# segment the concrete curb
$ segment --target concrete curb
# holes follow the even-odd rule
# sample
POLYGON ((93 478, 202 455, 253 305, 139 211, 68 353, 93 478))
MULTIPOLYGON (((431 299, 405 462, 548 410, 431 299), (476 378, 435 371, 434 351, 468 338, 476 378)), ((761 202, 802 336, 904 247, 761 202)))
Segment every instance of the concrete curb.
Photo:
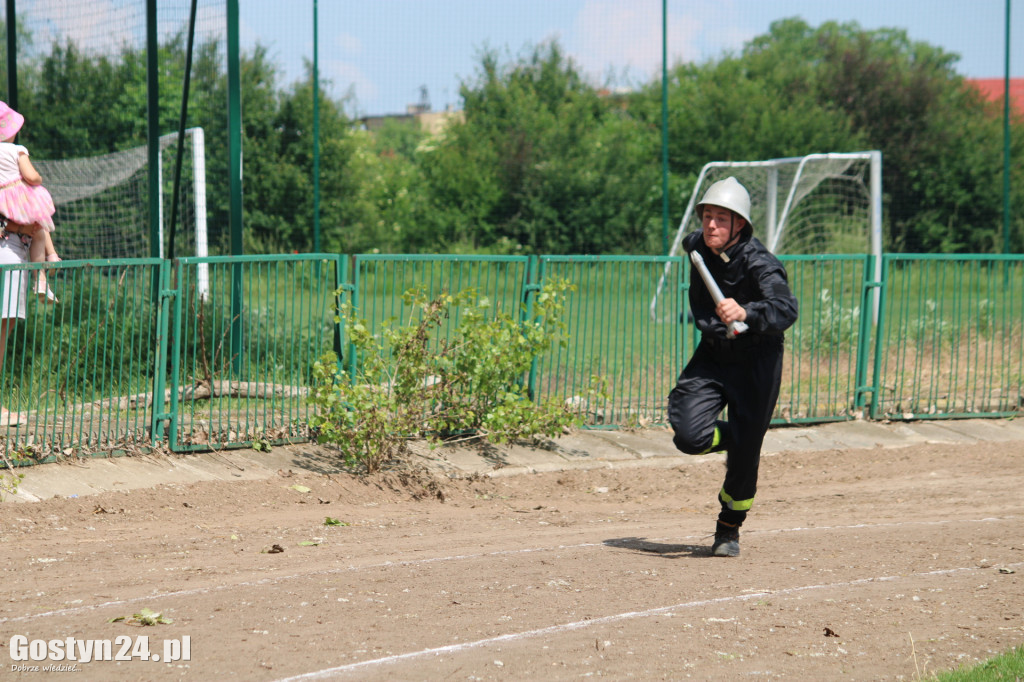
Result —
MULTIPOLYGON (((311 443, 274 448, 269 452, 238 450, 210 453, 124 457, 38 465, 19 470, 26 475, 17 494, 6 496, 4 501, 29 502, 56 497, 79 497, 115 490, 128 490, 209 480, 260 480, 289 469, 324 474, 341 474, 347 471, 333 451, 311 443)), ((724 455, 683 456, 674 448, 669 429, 656 428, 634 431, 586 430, 535 446, 513 445, 502 448, 443 447, 435 450, 419 449, 416 459, 427 468, 453 477, 481 476, 500 477, 558 471, 647 467, 671 468, 701 461, 724 461, 724 455)), ((762 451, 767 456, 796 451, 824 451, 856 449, 900 448, 918 444, 959 444, 1024 441, 1024 422, 1010 419, 967 419, 950 421, 884 422, 849 421, 815 425, 773 428, 767 433, 762 451)))

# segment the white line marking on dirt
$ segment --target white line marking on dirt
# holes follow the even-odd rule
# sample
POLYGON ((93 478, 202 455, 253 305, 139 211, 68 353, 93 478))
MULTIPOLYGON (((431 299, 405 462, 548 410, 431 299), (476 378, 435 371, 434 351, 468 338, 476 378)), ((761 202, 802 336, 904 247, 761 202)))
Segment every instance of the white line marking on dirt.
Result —
MULTIPOLYGON (((473 641, 426 649, 329 668, 280 679, 275 682, 291 682, 302 680, 319 679, 342 674, 361 668, 384 665, 404 660, 448 653, 456 653, 497 643, 527 639, 587 628, 593 626, 668 613, 678 610, 696 607, 744 601, 755 598, 793 594, 808 591, 850 587, 877 582, 885 582, 983 570, 989 568, 973 566, 938 570, 906 575, 873 577, 827 584, 810 585, 776 590, 763 590, 758 592, 683 603, 640 611, 629 612, 581 621, 573 622, 473 641)), ((1008 566, 1024 565, 1023 563, 1008 566)))
MULTIPOLYGON (((361 566, 350 566, 295 574, 209 587, 152 594, 133 598, 86 605, 22 616, 0 618, 0 624, 24 621, 54 616, 67 615, 114 606, 118 606, 145 601, 211 593, 237 588, 269 585, 307 577, 382 568, 418 565, 506 555, 515 555, 539 552, 608 546, 607 542, 599 542, 506 550, 401 561, 389 561, 361 566)), ((848 525, 844 526, 827 526, 754 531, 750 534, 767 534, 793 532, 900 527, 927 525, 941 525, 949 523, 981 523, 1014 520, 1015 516, 969 519, 848 525)), ((677 543, 682 540, 701 539, 711 536, 706 534, 673 539, 677 543)), ((658 540, 670 540, 666 538, 654 538, 658 540)))

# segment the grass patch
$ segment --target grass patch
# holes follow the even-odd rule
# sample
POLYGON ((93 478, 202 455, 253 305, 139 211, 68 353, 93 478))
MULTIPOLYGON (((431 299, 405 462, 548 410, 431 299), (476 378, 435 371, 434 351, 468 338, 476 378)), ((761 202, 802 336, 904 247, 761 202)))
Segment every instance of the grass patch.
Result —
POLYGON ((967 682, 1016 681, 1024 679, 1024 646, 1018 646, 1001 655, 969 668, 939 673, 925 679, 935 682, 967 682))

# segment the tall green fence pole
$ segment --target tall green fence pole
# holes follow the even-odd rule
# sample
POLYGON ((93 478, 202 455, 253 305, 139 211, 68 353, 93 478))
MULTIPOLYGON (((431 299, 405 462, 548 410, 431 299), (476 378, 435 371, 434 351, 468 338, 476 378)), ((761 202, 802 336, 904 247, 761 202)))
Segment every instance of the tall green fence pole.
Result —
MULTIPOLYGON (((242 121, 240 85, 239 34, 239 0, 227 0, 227 60, 228 82, 228 130, 229 152, 229 221, 231 256, 241 256, 243 251, 242 232, 242 121)), ((242 365, 242 271, 241 264, 235 264, 232 268, 231 310, 232 318, 231 345, 232 365, 236 374, 240 374, 242 365)))
POLYGON ((185 70, 178 129, 178 134, 172 190, 171 217, 169 223, 168 258, 175 259, 175 242, 177 227, 178 204, 180 193, 180 186, 189 98, 197 7, 197 0, 192 0, 190 10, 187 41, 185 70))
POLYGON ((320 102, 320 88, 318 62, 318 0, 313 0, 313 154, 313 253, 319 253, 321 249, 320 240, 320 114, 319 108, 320 102))
POLYGON ((6 100, 13 109, 18 110, 17 73, 16 5, 15 0, 6 0, 6 14, 7 22, 6 27, 7 49, 7 84, 8 90, 6 100))
POLYGON ((669 243, 668 239, 669 229, 668 164, 668 97, 667 40, 667 0, 662 0, 662 135, 662 188, 663 192, 662 203, 662 254, 669 255, 669 243))
POLYGON ((156 258, 162 257, 162 244, 160 238, 160 221, 159 200, 160 196, 159 151, 159 62, 157 28, 157 0, 146 0, 146 53, 147 75, 147 141, 150 241, 150 256, 156 258))
POLYGON ((1005 7, 1005 52, 1004 75, 1004 105, 1003 120, 1004 142, 1003 195, 1003 254, 1010 254, 1010 222, 1011 218, 1010 195, 1011 188, 1010 175, 1010 160, 1011 150, 1010 127, 1010 43, 1011 0, 1006 0, 1005 7))

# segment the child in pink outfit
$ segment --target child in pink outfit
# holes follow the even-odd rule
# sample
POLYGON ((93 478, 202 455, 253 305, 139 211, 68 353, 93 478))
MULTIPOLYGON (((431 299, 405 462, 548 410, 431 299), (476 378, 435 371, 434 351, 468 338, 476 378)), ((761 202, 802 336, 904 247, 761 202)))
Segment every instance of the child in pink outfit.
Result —
MULTIPOLYGON (((55 209, 51 195, 42 185, 42 178, 31 163, 27 149, 11 142, 23 125, 24 117, 0 101, 0 214, 8 220, 31 228, 32 236, 29 252, 31 262, 55 262, 60 260, 53 246, 50 234, 55 228, 52 217, 55 209)), ((40 270, 34 290, 42 303, 53 304, 58 301, 48 286, 46 274, 40 270)))

